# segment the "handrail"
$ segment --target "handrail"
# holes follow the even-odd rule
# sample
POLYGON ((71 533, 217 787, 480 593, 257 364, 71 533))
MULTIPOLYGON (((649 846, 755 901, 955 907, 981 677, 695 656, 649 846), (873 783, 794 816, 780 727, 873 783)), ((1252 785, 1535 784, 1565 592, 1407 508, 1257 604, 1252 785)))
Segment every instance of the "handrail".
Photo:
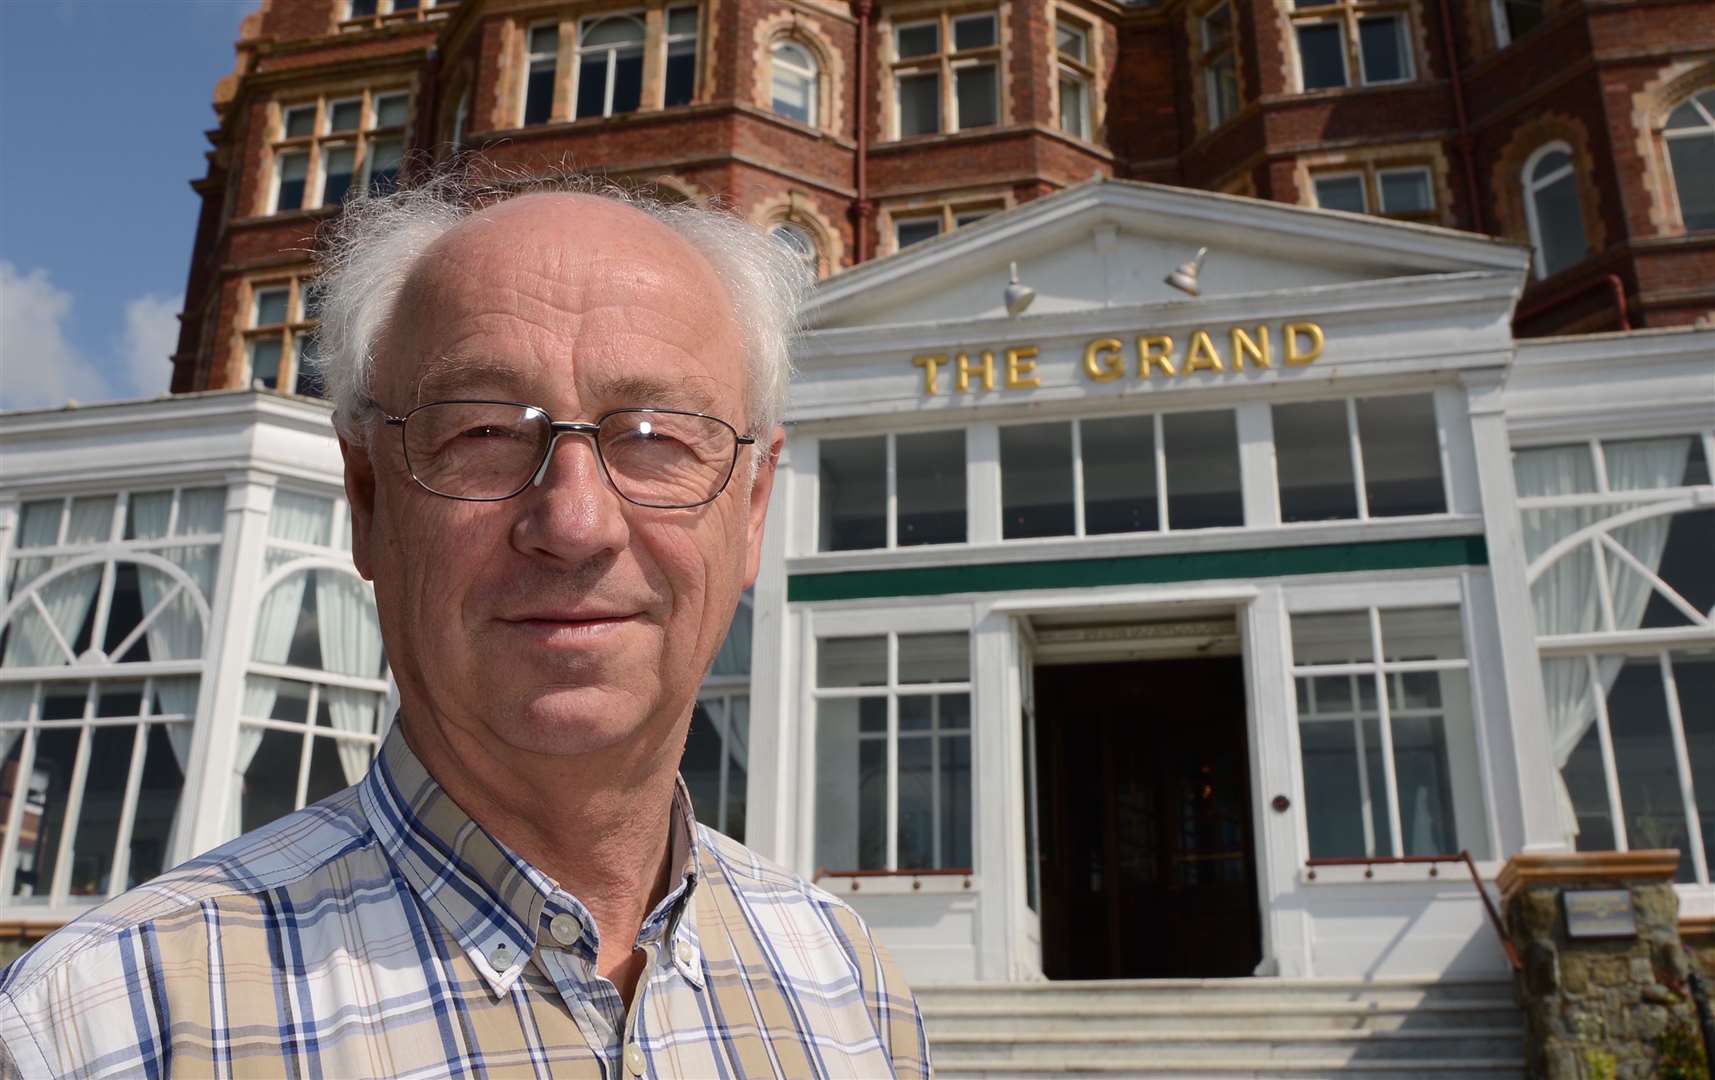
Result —
MULTIPOLYGON (((860 878, 906 878, 919 879, 929 877, 964 877, 964 889, 970 889, 974 868, 953 868, 880 870, 832 870, 825 867, 817 869, 811 882, 819 882, 825 878, 836 878, 851 879, 850 891, 860 891, 860 878)), ((913 880, 913 890, 921 889, 921 880, 913 880)))
POLYGON ((1515 973, 1522 971, 1523 965, 1515 947, 1506 934, 1499 912, 1484 885, 1473 858, 1467 849, 1453 855, 1425 856, 1391 856, 1314 858, 1306 860, 1310 879, 1314 881, 1318 867, 1353 866, 1366 866, 1366 877, 1373 877, 1373 868, 1377 865, 1414 865, 1431 864, 1430 876, 1438 876, 1438 868, 1432 864, 1463 862, 1482 903, 1489 922, 1499 938, 1511 970, 1515 973))

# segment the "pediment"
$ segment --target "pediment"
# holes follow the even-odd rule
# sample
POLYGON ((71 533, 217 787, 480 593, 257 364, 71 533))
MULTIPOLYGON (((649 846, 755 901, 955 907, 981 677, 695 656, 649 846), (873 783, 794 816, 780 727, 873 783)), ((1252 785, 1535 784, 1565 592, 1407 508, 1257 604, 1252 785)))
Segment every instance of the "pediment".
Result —
POLYGON ((1529 250, 1514 243, 1454 230, 1153 184, 1098 179, 1035 201, 833 277, 819 286, 803 312, 809 331, 989 318, 1005 315, 1003 297, 1011 264, 1017 263, 1021 282, 1037 292, 1030 315, 1188 300, 1165 282, 1166 275, 1204 246, 1209 250, 1200 275, 1201 300, 1391 279, 1487 271, 1525 274, 1529 250))

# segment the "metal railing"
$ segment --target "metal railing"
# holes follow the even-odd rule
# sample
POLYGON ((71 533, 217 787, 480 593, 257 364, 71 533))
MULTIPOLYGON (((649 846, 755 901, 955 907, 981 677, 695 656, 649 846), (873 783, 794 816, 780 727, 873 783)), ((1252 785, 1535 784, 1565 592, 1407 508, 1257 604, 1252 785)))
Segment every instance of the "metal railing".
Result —
POLYGON ((1313 858, 1306 861, 1311 881, 1315 880, 1317 869, 1340 866, 1365 866, 1365 878, 1373 878, 1375 865, 1429 865, 1429 877, 1439 877, 1439 864, 1463 863, 1481 900, 1489 922, 1499 939, 1511 970, 1516 973, 1522 970, 1522 963, 1516 949, 1506 933, 1499 911, 1485 886, 1469 851, 1465 850, 1453 855, 1425 856, 1397 856, 1313 858))

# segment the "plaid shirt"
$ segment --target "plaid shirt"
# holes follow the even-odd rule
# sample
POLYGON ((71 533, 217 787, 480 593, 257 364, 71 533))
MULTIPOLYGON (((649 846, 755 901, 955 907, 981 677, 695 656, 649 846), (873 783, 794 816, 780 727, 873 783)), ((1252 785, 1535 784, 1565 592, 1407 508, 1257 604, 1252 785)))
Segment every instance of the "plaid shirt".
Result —
POLYGON ((636 942, 650 960, 628 1011, 614 986, 596 972, 597 929, 586 907, 475 824, 425 771, 395 726, 362 783, 203 855, 116 899, 47 938, 0 974, 0 1074, 25 1076, 558 1077, 927 1077, 928 1052, 915 1002, 891 962, 848 906, 720 835, 696 825, 682 783, 675 800, 670 840, 681 878, 643 923, 636 942))

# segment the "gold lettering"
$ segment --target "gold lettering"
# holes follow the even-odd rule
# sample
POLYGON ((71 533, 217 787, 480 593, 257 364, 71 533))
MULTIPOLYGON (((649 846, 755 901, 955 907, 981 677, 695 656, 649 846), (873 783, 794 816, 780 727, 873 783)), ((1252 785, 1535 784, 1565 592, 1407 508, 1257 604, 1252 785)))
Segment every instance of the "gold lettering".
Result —
POLYGON ((1253 340, 1243 328, 1233 327, 1230 332, 1234 370, 1242 370, 1245 366, 1245 358, 1248 354, 1259 368, 1271 368, 1269 327, 1260 324, 1257 328, 1257 339, 1253 340))
POLYGON ((1315 322, 1287 324, 1283 329, 1287 347, 1286 362, 1288 366, 1302 366, 1310 364, 1322 354, 1325 340, 1322 328, 1315 322), (1301 352, 1299 348, 1299 338, 1301 334, 1309 338, 1311 343, 1308 351, 1301 352))
POLYGON ((1188 374, 1194 371, 1205 370, 1220 372, 1226 370, 1216 350, 1208 333, 1204 330, 1198 328, 1193 334, 1183 372, 1188 374))
POLYGON ((1040 389, 1040 378, 1035 375, 1036 365, 1034 358, 1038 356, 1039 351, 1037 346, 1031 345, 1022 347, 1008 348, 1005 353, 1006 369, 1005 389, 1040 389))
POLYGON ((969 391, 970 377, 973 373, 981 373, 981 388, 985 391, 992 391, 995 385, 994 362, 993 352, 983 350, 980 354, 981 364, 973 366, 970 362, 968 355, 962 351, 955 356, 955 389, 962 393, 969 391))
POLYGON ((1089 379, 1096 382, 1108 382, 1123 376, 1124 364, 1121 353, 1123 346, 1117 338, 1091 340, 1086 347, 1084 358, 1084 368, 1089 379))
POLYGON ((1137 341, 1139 364, 1138 370, 1140 378, 1149 378, 1152 366, 1159 366, 1165 375, 1174 377, 1177 373, 1172 361, 1173 339, 1166 335, 1139 337, 1137 341))
POLYGON ((938 394, 937 375, 938 366, 948 362, 948 357, 944 354, 926 354, 913 357, 912 365, 924 369, 924 392, 928 395, 938 394))

